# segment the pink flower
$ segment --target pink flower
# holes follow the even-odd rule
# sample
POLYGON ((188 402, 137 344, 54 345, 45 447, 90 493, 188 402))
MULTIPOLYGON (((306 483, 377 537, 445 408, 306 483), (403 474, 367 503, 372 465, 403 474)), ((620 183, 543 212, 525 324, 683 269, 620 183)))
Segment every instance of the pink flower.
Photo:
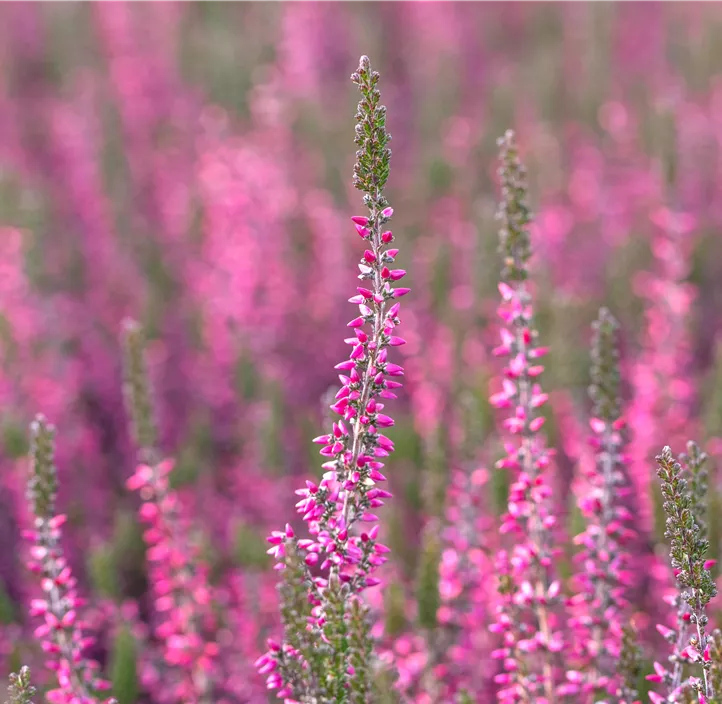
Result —
POLYGON ((543 371, 542 366, 530 364, 536 345, 530 294, 525 284, 527 260, 530 250, 528 230, 512 213, 526 212, 523 168, 518 161, 511 132, 500 141, 502 153, 502 185, 504 197, 500 206, 501 238, 505 264, 504 279, 499 288, 502 298, 499 314, 505 325, 501 332, 502 343, 492 353, 509 358, 504 370, 503 391, 492 396, 491 403, 498 408, 514 407, 514 414, 503 421, 503 425, 512 436, 505 446, 507 456, 496 465, 519 472, 510 487, 507 513, 502 518, 502 533, 514 532, 515 543, 510 557, 503 549, 498 553, 496 570, 504 585, 497 609, 497 620, 491 630, 504 634, 504 645, 510 652, 503 662, 505 673, 495 680, 505 688, 497 692, 498 702, 511 702, 552 700, 557 686, 552 665, 553 654, 565 649, 564 635, 555 629, 556 619, 554 608, 559 602, 558 583, 552 575, 551 528, 554 524, 549 499, 551 492, 546 483, 545 470, 549 467, 548 452, 539 432, 545 421, 536 411, 546 400, 538 384, 531 381, 543 371))
MULTIPOLYGON (((344 583, 348 589, 347 603, 354 603, 365 589, 379 583, 373 572, 386 561, 387 546, 377 542, 379 516, 369 509, 380 508, 391 494, 375 489, 375 482, 384 481, 382 458, 393 452, 393 444, 377 431, 394 425, 393 419, 382 412, 385 398, 395 398, 393 391, 402 385, 388 378, 404 375, 403 367, 388 361, 389 350, 406 344, 405 339, 392 334, 399 322, 400 305, 390 300, 407 294, 409 289, 394 288, 392 284, 406 275, 403 269, 389 269, 385 264, 396 257, 398 250, 386 250, 394 235, 380 228, 394 214, 377 187, 380 175, 368 175, 369 164, 381 163, 377 151, 385 148, 377 136, 384 133, 382 126, 372 128, 379 115, 365 98, 359 105, 359 115, 370 132, 358 127, 357 134, 376 134, 374 140, 358 137, 356 142, 372 156, 355 166, 356 186, 366 193, 369 217, 353 217, 354 226, 368 244, 359 264, 360 278, 370 283, 357 288, 358 295, 349 300, 359 307, 359 315, 349 323, 356 335, 345 340, 352 348, 348 360, 337 365, 343 385, 330 409, 340 417, 332 426, 331 433, 316 439, 322 446, 324 475, 319 483, 298 490, 297 510, 312 538, 297 540, 288 532, 273 531, 269 539, 272 554, 283 571, 293 571, 293 580, 302 575, 308 590, 307 600, 313 607, 308 618, 308 628, 312 642, 328 641, 342 624, 326 629, 327 619, 339 619, 337 606, 330 602, 326 591, 331 583, 344 583), (377 524, 367 532, 360 525, 365 523, 377 524)), ((304 688, 297 673, 285 667, 286 658, 299 663, 301 673, 310 665, 300 652, 286 643, 279 649, 271 649, 257 664, 265 676, 268 688, 281 690, 287 698, 304 688)), ((366 91, 369 78, 364 67, 369 61, 364 57, 354 80, 366 91)), ((349 662, 344 668, 345 676, 353 680, 357 669, 349 662)))

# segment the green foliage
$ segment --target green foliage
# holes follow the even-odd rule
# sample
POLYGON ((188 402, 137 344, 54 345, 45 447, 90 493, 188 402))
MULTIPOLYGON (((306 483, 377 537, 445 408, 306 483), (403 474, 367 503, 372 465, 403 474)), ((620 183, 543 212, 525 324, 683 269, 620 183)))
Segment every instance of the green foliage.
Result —
POLYGON ((261 429, 261 439, 264 455, 264 467, 274 473, 282 474, 285 468, 286 460, 284 449, 283 436, 285 425, 285 408, 283 390, 278 384, 268 383, 264 392, 264 397, 270 400, 267 417, 261 429))
POLYGON ((445 160, 441 158, 434 158, 431 162, 428 168, 429 180, 429 186, 432 192, 438 195, 447 193, 451 190, 454 183, 454 176, 453 167, 445 160))
POLYGON ((319 689, 319 693, 323 692, 332 701, 342 703, 348 702, 349 693, 346 686, 347 676, 347 661, 349 657, 351 647, 350 640, 350 629, 347 620, 347 605, 350 595, 347 585, 342 584, 336 575, 332 574, 323 595, 323 599, 326 621, 323 626, 324 639, 329 646, 324 658, 324 672, 323 683, 319 689))
POLYGON ((142 528, 132 513, 121 511, 116 516, 112 539, 95 546, 90 551, 87 562, 87 570, 94 588, 105 597, 118 600, 125 596, 134 596, 141 593, 145 589, 146 572, 145 553, 146 547, 142 537, 142 528))
POLYGON ((496 470, 491 472, 489 485, 490 489, 490 497, 493 511, 495 516, 501 516, 506 510, 508 503, 509 490, 511 482, 509 471, 503 470, 496 470))
POLYGON ((186 438, 181 448, 178 452, 176 464, 173 471, 169 477, 169 485, 171 489, 176 490, 183 486, 193 485, 202 471, 207 471, 212 467, 214 450, 211 423, 200 413, 192 422, 186 438))
POLYGON ((253 569, 264 569, 269 566, 270 558, 266 551, 266 544, 258 530, 252 526, 242 521, 238 521, 233 529, 233 541, 231 550, 234 563, 242 567, 253 569))
POLYGON ((242 399, 247 401, 256 398, 259 392, 259 371, 250 356, 245 353, 241 353, 237 361, 235 369, 235 386, 242 399))
POLYGON ((384 603, 385 635, 393 638, 401 634, 407 626, 407 621, 405 612, 406 596, 403 585, 398 581, 392 581, 386 587, 384 591, 384 603))
POLYGON ((138 654, 136 640, 128 628, 121 628, 114 640, 112 648, 110 670, 110 679, 112 683, 112 691, 119 704, 134 704, 138 701, 139 689, 137 666, 137 658, 138 654))
POLYGON ((350 700, 356 704, 365 704, 369 701, 373 688, 374 675, 373 670, 373 640, 371 636, 371 626, 367 607, 358 599, 352 599, 348 609, 349 632, 348 636, 349 650, 349 660, 354 671, 350 684, 350 700))
POLYGON ((3 453, 10 458, 16 458, 26 457, 29 451, 29 447, 27 435, 25 427, 11 419, 6 419, 2 426, 2 443, 3 453))
POLYGON ((703 416, 706 430, 708 435, 713 436, 717 436, 722 435, 722 339, 715 346, 714 362, 705 383, 702 388, 704 399, 704 407, 703 416))
POLYGON ((0 624, 9 624, 14 622, 15 618, 15 607, 7 592, 3 581, 0 578, 0 624))
POLYGON ((439 572, 441 553, 441 527, 439 521, 431 519, 425 528, 423 535, 418 569, 416 590, 418 609, 418 624, 422 629, 433 630, 437 624, 437 614, 440 604, 439 581, 439 572))
POLYGON ((398 465, 406 461, 415 466, 420 466, 423 464, 424 452, 423 440, 417 432, 411 420, 403 420, 396 423, 394 427, 394 443, 395 449, 394 454, 398 465))
POLYGON ((281 608, 281 617, 286 642, 303 657, 303 661, 293 657, 287 657, 283 651, 280 653, 279 668, 283 674, 284 680, 293 689, 295 698, 300 699, 305 695, 313 695, 320 694, 326 675, 326 664, 327 646, 316 642, 316 636, 308 631, 306 627, 312 613, 312 608, 307 597, 307 589, 312 585, 306 568, 300 556, 294 540, 285 540, 285 567, 282 573, 282 580, 279 586, 279 593, 281 608))
POLYGON ((431 278, 429 286, 432 299, 432 304, 435 314, 440 317, 444 316, 448 314, 449 301, 449 291, 451 287, 452 277, 452 252, 450 246, 441 245, 431 270, 431 278))
POLYGON ((388 669, 379 669, 375 674, 373 685, 373 698, 369 701, 372 701, 376 704, 400 704, 401 700, 401 696, 394 688, 394 684, 397 678, 397 673, 388 669))
POLYGON ((422 492, 422 500, 424 511, 424 516, 441 518, 444 509, 449 481, 449 458, 450 448, 449 429, 447 424, 441 423, 430 433, 426 443, 426 460, 424 464, 424 470, 422 492))
POLYGON ((494 428, 494 417, 492 407, 488 400, 487 390, 489 386, 489 380, 487 376, 479 373, 478 380, 473 385, 459 389, 454 406, 460 411, 460 419, 463 430, 462 451, 464 460, 474 461, 478 453, 478 449, 494 428))
MULTIPOLYGON (((392 550, 397 566, 402 569, 405 577, 410 578, 415 572, 418 560, 418 547, 416 543, 417 536, 412 534, 414 530, 409 528, 409 513, 402 509, 387 513, 386 519, 387 543, 392 550)), ((412 478, 409 483, 418 491, 419 481, 412 478)))
POLYGON ((87 562, 89 575, 94 588, 98 593, 105 597, 113 599, 117 599, 121 596, 114 551, 112 545, 104 543, 91 549, 87 562))
POLYGON ((142 527, 132 513, 124 511, 118 514, 116 519, 112 545, 113 561, 116 567, 118 578, 127 593, 135 593, 131 586, 145 580, 145 556, 146 546, 142 536, 142 527))

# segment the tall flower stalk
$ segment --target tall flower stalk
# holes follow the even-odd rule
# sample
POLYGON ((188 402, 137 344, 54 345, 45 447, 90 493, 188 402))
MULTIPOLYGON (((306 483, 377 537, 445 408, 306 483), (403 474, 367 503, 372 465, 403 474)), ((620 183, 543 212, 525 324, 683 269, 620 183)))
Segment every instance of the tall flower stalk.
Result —
POLYGON ((498 214, 500 224, 500 248, 503 259, 502 282, 498 285, 503 300, 498 312, 505 325, 501 330, 502 343, 494 351, 494 355, 507 357, 502 390, 489 399, 494 407, 511 409, 512 414, 502 423, 509 435, 505 445, 507 455, 496 466, 517 473, 510 488, 507 513, 503 516, 501 530, 519 536, 511 554, 500 553, 498 566, 501 579, 501 599, 497 621, 491 629, 504 635, 504 647, 494 653, 503 660, 505 672, 495 679, 502 687, 497 694, 499 702, 533 702, 551 704, 556 701, 554 664, 555 656, 564 646, 562 634, 557 630, 553 609, 560 596, 560 584, 553 576, 552 531, 556 523, 549 506, 550 490, 545 474, 550 464, 550 455, 540 431, 545 421, 538 411, 548 399, 536 380, 544 368, 537 361, 548 351, 538 345, 538 333, 534 326, 532 300, 527 284, 531 245, 528 227, 532 218, 527 202, 526 172, 519 159, 513 133, 509 130, 500 141, 502 199, 498 214))
POLYGON ((671 671, 655 661, 655 673, 646 679, 665 684, 665 695, 653 692, 649 695, 653 704, 684 701, 684 693, 691 690, 697 693, 700 704, 715 701, 710 670, 712 666, 711 651, 713 644, 706 629, 709 620, 705 610, 718 591, 709 571, 713 563, 705 559, 709 544, 704 526, 704 498, 707 489, 705 464, 707 456, 691 441, 683 458, 689 480, 685 478, 682 465, 674 459, 669 446, 656 458, 658 469, 657 474, 661 481, 664 510, 667 516, 665 536, 670 539, 670 560, 680 591, 673 603, 678 609, 677 630, 658 625, 658 630, 673 646, 673 652, 670 656, 671 671), (686 665, 691 667, 696 674, 685 678, 686 665))
POLYGON ((595 463, 589 472, 579 506, 587 521, 587 528, 574 540, 582 548, 577 558, 581 568, 575 577, 580 589, 569 601, 575 613, 569 622, 575 633, 575 642, 580 669, 567 671, 568 691, 586 694, 622 694, 617 665, 624 643, 624 611, 627 605, 625 591, 630 581, 628 543, 636 535, 627 525, 631 515, 621 501, 630 491, 623 452, 625 420, 621 414, 619 358, 615 337, 618 324, 607 309, 602 308, 594 325, 590 394, 593 404, 593 416, 589 422, 593 433, 591 444, 595 451, 595 463))
POLYGON ((125 356, 125 389, 128 411, 132 420, 135 439, 139 449, 139 465, 126 484, 129 489, 139 491, 143 502, 139 512, 140 520, 149 525, 143 535, 148 547, 147 555, 156 611, 161 621, 156 628, 156 634, 163 644, 163 659, 175 675, 176 682, 168 693, 172 701, 182 700, 194 704, 210 704, 213 700, 213 674, 218 648, 216 643, 206 637, 205 632, 212 623, 211 594, 208 583, 208 568, 200 558, 198 546, 191 541, 178 496, 170 489, 169 475, 174 465, 173 460, 164 458, 158 448, 150 384, 145 364, 142 331, 136 323, 127 321, 124 330, 125 356))
POLYGON ((389 348, 403 345, 406 340, 394 334, 399 321, 399 298, 410 290, 393 286, 407 273, 393 266, 398 250, 391 247, 394 237, 386 225, 394 213, 384 195, 390 160, 385 106, 380 105, 379 74, 371 69, 369 59, 363 56, 352 78, 361 93, 356 119, 356 161, 353 178, 354 186, 361 191, 368 214, 352 218, 356 231, 366 246, 359 265, 361 286, 350 300, 360 314, 347 324, 355 333, 344 341, 352 348, 348 359, 337 365, 342 385, 330 409, 341 418, 333 423, 331 432, 313 440, 322 446, 324 474, 320 482, 306 481, 306 487, 295 492, 301 497, 296 509, 308 526, 309 538, 297 539, 291 526, 270 535, 271 550, 285 574, 281 588, 282 614, 285 632, 283 645, 271 643, 269 652, 258 660, 259 671, 268 675, 269 688, 279 688, 279 696, 302 702, 364 702, 373 700, 370 635, 364 603, 358 599, 363 590, 380 582, 372 573, 386 560, 387 547, 378 541, 378 517, 374 512, 392 494, 378 486, 385 481, 383 460, 394 450, 393 442, 380 432, 394 423, 384 412, 384 400, 396 398, 404 368, 388 360, 389 348))
MULTIPOLYGON (((57 472, 54 462, 54 446, 55 428, 40 414, 31 425, 31 469, 27 493, 35 519, 33 530, 25 533, 32 543, 29 569, 40 575, 43 598, 32 599, 30 615, 43 617, 43 624, 35 629, 35 636, 40 639, 42 648, 49 656, 47 666, 56 672, 58 687, 46 693, 47 701, 53 704, 97 704, 97 692, 110 689, 110 682, 99 678, 99 664, 83 654, 96 640, 92 637, 82 635, 84 626, 78 611, 83 602, 76 589, 76 581, 60 547, 61 529, 66 520, 66 515, 54 513, 57 493, 57 472)), ((16 681, 16 686, 25 688, 25 675, 21 672, 16 681)))

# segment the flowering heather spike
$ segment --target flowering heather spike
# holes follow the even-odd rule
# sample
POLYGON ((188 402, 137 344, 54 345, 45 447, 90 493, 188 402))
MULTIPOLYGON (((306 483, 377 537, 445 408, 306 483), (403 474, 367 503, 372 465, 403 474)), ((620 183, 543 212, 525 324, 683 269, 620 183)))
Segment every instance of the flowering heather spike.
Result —
POLYGON ((526 287, 527 263, 531 253, 529 232, 530 212, 526 202, 525 172, 518 158, 513 132, 509 131, 499 141, 501 165, 502 200, 499 209, 501 251, 504 257, 501 290, 503 301, 498 313, 506 325, 502 332, 502 345, 494 350, 496 355, 510 358, 504 372, 503 391, 491 397, 492 406, 513 408, 513 414, 502 423, 510 435, 506 457, 496 466, 515 470, 518 474, 510 489, 507 513, 503 516, 502 533, 513 532, 519 536, 508 564, 504 551, 499 554, 499 572, 502 578, 501 599, 497 623, 492 625, 492 630, 504 635, 504 674, 497 677, 496 682, 503 685, 497 694, 499 702, 536 701, 544 696, 549 704, 556 701, 554 662, 556 655, 564 646, 561 632, 557 631, 553 606, 559 602, 558 582, 553 579, 552 529, 556 521, 549 508, 550 489, 545 480, 545 472, 550 462, 550 454, 539 431, 544 421, 538 410, 547 399, 535 379, 544 368, 537 364, 537 332, 534 327, 531 297, 526 287))
POLYGON ((681 591, 676 601, 678 609, 678 632, 663 626, 657 628, 676 647, 669 659, 673 666, 672 672, 655 662, 655 674, 646 678, 652 681, 662 682, 666 687, 666 696, 650 695, 654 702, 675 702, 684 690, 697 692, 701 701, 710 701, 713 693, 710 681, 711 660, 710 651, 712 644, 704 629, 709 621, 704 609, 717 592, 716 586, 710 575, 705 558, 709 545, 703 535, 693 510, 703 491, 705 456, 694 443, 688 443, 687 470, 691 477, 691 490, 683 474, 682 467, 674 458, 668 446, 656 457, 664 502, 663 507, 667 516, 665 536, 670 539, 670 561, 681 591), (682 681, 683 664, 699 667, 702 677, 691 677, 682 681))
POLYGON ((31 683, 30 670, 27 666, 23 666, 18 673, 11 673, 9 677, 9 682, 8 693, 9 699, 5 704, 33 704, 32 698, 36 693, 36 689, 31 683))
POLYGON ((622 452, 624 441, 621 431, 623 425, 620 413, 618 355, 615 340, 617 323, 608 310, 602 308, 594 325, 590 395, 593 402, 593 417, 590 424, 594 433, 591 442, 596 452, 596 461, 586 477, 583 495, 579 499, 579 506, 587 521, 587 528, 575 540, 582 547, 576 559, 582 567, 575 577, 580 589, 570 602, 573 614, 568 623, 575 632, 576 655, 578 659, 566 690, 619 692, 621 685, 617 664, 623 645, 623 612, 627 604, 623 594, 629 581, 628 563, 630 558, 624 547, 633 533, 625 525, 629 511, 618 501, 628 490, 622 452))
POLYGON ((47 700, 53 704, 93 704, 98 701, 95 696, 95 690, 107 690, 111 685, 98 677, 98 663, 83 656, 84 650, 94 642, 93 637, 83 637, 82 630, 85 624, 79 619, 77 609, 81 602, 76 589, 76 583, 60 546, 61 528, 67 517, 55 514, 54 510, 57 490, 57 473, 54 463, 54 428, 39 414, 31 425, 31 469, 28 484, 28 498, 35 517, 34 530, 29 533, 32 544, 28 565, 31 571, 41 576, 41 585, 44 595, 42 599, 34 599, 31 604, 31 615, 43 617, 44 623, 35 630, 35 636, 41 639, 42 649, 51 657, 47 665, 56 672, 59 687, 47 693, 47 700))
MULTIPOLYGON (((399 305, 391 301, 409 289, 394 289, 392 283, 403 276, 402 270, 389 270, 398 251, 385 248, 394 238, 384 227, 394 213, 382 191, 388 178, 390 154, 385 107, 379 104, 378 73, 371 70, 369 59, 363 56, 352 79, 362 93, 356 116, 355 141, 358 147, 353 179, 354 186, 363 192, 368 214, 352 218, 357 232, 365 241, 360 266, 362 285, 351 302, 358 306, 360 318, 353 319, 350 358, 335 367, 343 371, 343 390, 331 408, 339 417, 320 452, 327 460, 323 466, 326 472, 319 484, 299 490, 298 512, 308 524, 309 539, 296 540, 289 532, 274 532, 268 540, 281 569, 301 570, 312 612, 308 621, 308 635, 293 632, 301 626, 288 619, 289 605, 283 604, 285 644, 277 649, 272 648, 259 662, 259 671, 269 673, 267 685, 286 698, 329 697, 331 701, 349 701, 350 692, 367 692, 367 667, 358 668, 359 650, 370 653, 370 643, 362 642, 368 634, 347 640, 348 621, 353 619, 355 599, 364 589, 379 583, 372 573, 387 560, 388 548, 377 541, 379 529, 374 511, 388 495, 375 485, 384 480, 382 458, 393 452, 393 443, 378 430, 393 425, 393 420, 382 412, 388 389, 401 386, 387 381, 387 376, 400 376, 404 369, 388 361, 388 348, 402 345, 405 341, 393 333, 399 324, 399 305), (288 555, 298 555, 290 566, 288 555)), ((298 585, 301 574, 293 574, 292 584, 298 585)))
POLYGON ((139 513, 140 520, 150 525, 143 536, 148 546, 149 577, 155 593, 155 607, 162 620, 156 628, 156 634, 164 644, 165 662, 172 667, 175 676, 174 697, 190 704, 211 703, 213 684, 211 677, 217 653, 217 645, 204 635, 204 625, 212 622, 211 593, 208 584, 208 568, 200 559, 198 546, 193 543, 182 515, 179 497, 169 488, 169 475, 174 465, 173 459, 164 459, 157 447, 151 388, 145 364, 142 332, 137 323, 129 321, 124 324, 126 390, 126 400, 139 448, 140 463, 126 484, 129 489, 138 490, 143 500, 139 513))

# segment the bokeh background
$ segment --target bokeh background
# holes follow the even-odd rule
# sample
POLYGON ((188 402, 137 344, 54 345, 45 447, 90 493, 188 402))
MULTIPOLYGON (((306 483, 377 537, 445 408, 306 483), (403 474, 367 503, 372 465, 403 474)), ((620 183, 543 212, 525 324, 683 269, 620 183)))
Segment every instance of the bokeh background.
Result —
MULTIPOLYGON (((507 477, 490 469, 503 451, 488 399, 500 367, 489 351, 497 341, 496 138, 513 126, 528 167, 534 224, 534 288, 542 341, 552 347, 543 384, 553 397, 547 426, 557 457, 555 500, 570 534, 581 527, 573 491, 577 468, 589 459, 585 445, 590 326, 600 305, 608 305, 620 322, 625 396, 632 432, 630 455, 647 553, 659 553, 663 530, 650 459, 667 442, 679 453, 688 436, 701 440, 716 459, 722 427, 722 9, 717 3, 214 3, 15 3, 0 9, 0 669, 39 660, 25 606, 37 588, 25 570, 20 531, 28 519, 24 498, 28 421, 40 410, 57 425, 61 508, 70 515, 65 547, 93 609, 91 618, 101 636, 95 653, 111 672, 120 702, 155 701, 147 588, 136 498, 124 488, 135 458, 122 401, 120 326, 127 315, 145 327, 164 450, 178 459, 174 478, 230 614, 219 641, 234 652, 235 701, 266 702, 265 689, 251 669, 277 610, 264 536, 293 516, 294 486, 321 471, 311 440, 327 423, 334 364, 341 360, 360 245, 348 218, 359 212, 360 198, 351 185, 355 91, 349 77, 364 52, 379 72, 394 154, 388 192, 402 264, 412 288, 403 320, 408 387, 394 407, 396 447, 390 480, 396 497, 382 515, 393 552, 393 583, 380 607, 390 637, 413 631, 425 527, 442 518, 451 472, 490 467, 483 509, 490 526, 503 505, 507 477)), ((713 551, 719 543, 720 517, 713 510, 713 551)), ((712 506, 722 507, 715 473, 712 506)))

